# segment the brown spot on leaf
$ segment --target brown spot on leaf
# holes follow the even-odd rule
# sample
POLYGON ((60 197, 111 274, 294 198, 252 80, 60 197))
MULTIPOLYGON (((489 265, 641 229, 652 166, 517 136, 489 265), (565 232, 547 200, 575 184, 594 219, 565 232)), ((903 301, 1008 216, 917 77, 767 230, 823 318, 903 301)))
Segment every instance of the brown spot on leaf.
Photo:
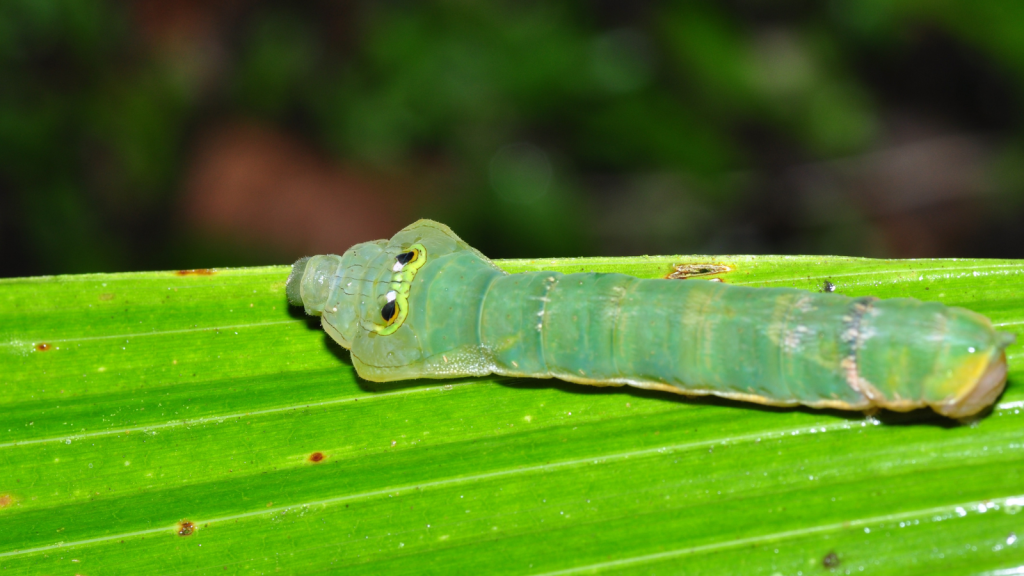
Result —
POLYGON ((102 301, 108 301, 113 299, 114 298, 114 294, 110 293, 103 293, 99 295, 99 299, 102 301))
POLYGON ((311 454, 310 453, 309 460, 314 463, 322 461, 324 458, 324 454, 321 452, 315 452, 311 454))
POLYGON ((823 566, 829 569, 833 569, 839 566, 841 562, 838 556, 834 551, 831 551, 823 557, 822 562, 823 566))
POLYGON ((195 530, 195 525, 191 521, 185 520, 181 520, 178 524, 178 529, 177 534, 180 536, 189 536, 193 534, 195 530))
POLYGON ((40 343, 35 346, 36 350, 41 351, 46 351, 50 349, 51 345, 47 343, 40 343))
POLYGON ((725 273, 731 271, 730 266, 719 264, 680 264, 674 266, 673 271, 665 278, 670 279, 685 279, 697 276, 704 276, 725 273))
POLYGON ((191 269, 189 270, 179 270, 175 273, 180 276, 196 275, 205 276, 214 275, 217 271, 210 269, 191 269))
POLYGON ((6 494, 0 494, 0 509, 6 508, 13 504, 14 500, 13 496, 5 493, 6 494))

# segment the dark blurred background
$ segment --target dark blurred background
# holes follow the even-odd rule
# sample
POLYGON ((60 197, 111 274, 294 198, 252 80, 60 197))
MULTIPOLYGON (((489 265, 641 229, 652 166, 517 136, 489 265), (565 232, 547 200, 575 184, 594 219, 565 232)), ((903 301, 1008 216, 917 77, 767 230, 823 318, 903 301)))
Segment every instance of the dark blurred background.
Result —
POLYGON ((341 251, 357 241, 386 237, 420 216, 440 220, 491 257, 516 257, 696 253, 828 253, 882 257, 976 256, 1024 258, 1024 2, 893 0, 660 2, 650 1, 418 1, 2 0, 0 4, 0 276, 287 263, 304 254, 341 251))

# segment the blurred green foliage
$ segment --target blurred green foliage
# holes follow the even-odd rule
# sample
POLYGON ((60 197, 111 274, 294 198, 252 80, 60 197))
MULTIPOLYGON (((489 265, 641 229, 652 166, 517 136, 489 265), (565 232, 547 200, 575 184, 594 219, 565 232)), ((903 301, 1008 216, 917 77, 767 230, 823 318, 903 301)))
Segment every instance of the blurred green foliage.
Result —
POLYGON ((963 3, 926 1, 736 2, 377 2, 102 2, 98 0, 5 0, 0 12, 0 276, 255 263, 280 256, 265 246, 199 248, 179 206, 190 159, 206 128, 228 119, 252 119, 298 137, 338 159, 379 173, 426 174, 441 165, 435 193, 405 211, 445 221, 492 257, 640 252, 830 252, 883 255, 895 252, 879 241, 869 202, 842 194, 820 215, 794 189, 790 167, 876 152, 892 140, 892 118, 909 110, 944 130, 994 139, 991 193, 968 200, 982 215, 958 243, 940 245, 947 255, 1020 256, 1022 179, 1012 168, 1023 158, 1019 117, 1024 66, 1024 5, 1004 2, 963 3))

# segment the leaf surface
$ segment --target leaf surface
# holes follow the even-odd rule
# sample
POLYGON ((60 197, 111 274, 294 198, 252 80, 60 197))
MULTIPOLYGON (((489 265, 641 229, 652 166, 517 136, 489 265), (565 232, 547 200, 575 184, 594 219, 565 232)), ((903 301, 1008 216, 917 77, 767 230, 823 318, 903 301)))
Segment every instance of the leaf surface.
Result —
POLYGON ((4 574, 276 573, 480 573, 539 574, 684 572, 694 574, 930 573, 1000 573, 1024 564, 1024 513, 1024 368, 1024 261, 974 260, 886 261, 829 257, 670 257, 500 261, 508 272, 535 270, 622 272, 644 277, 688 276, 750 286, 791 286, 820 292, 826 279, 847 296, 911 297, 974 309, 1019 338, 1008 350, 1011 382, 990 415, 971 425, 959 425, 926 412, 865 418, 864 414, 769 407, 621 388, 593 388, 556 381, 494 378, 376 384, 358 380, 347 355, 310 319, 285 303, 286 267, 0 279, 0 568, 4 574))

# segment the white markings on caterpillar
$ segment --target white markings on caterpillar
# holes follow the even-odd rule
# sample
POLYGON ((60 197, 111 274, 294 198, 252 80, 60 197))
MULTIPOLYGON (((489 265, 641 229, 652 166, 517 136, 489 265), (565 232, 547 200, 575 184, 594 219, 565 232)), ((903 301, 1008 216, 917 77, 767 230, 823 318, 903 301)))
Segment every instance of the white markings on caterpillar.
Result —
POLYGON ((782 342, 783 347, 789 351, 797 351, 801 346, 802 340, 805 335, 812 333, 809 327, 803 325, 799 325, 794 328, 786 332, 782 342))
POLYGON ((392 268, 393 273, 394 272, 399 272, 403 269, 404 265, 404 264, 400 262, 396 262, 392 268))
POLYGON ((556 277, 550 276, 546 278, 545 292, 543 296, 536 299, 542 302, 541 310, 536 315, 541 319, 536 326, 538 332, 543 332, 543 319, 547 304, 551 301, 548 295, 557 282, 556 277))
POLYGON ((797 300, 794 304, 794 307, 799 311, 805 313, 813 311, 815 308, 812 302, 810 295, 805 295, 797 300))
POLYGON ((387 302, 392 302, 396 300, 397 295, 396 291, 392 290, 393 291, 389 291, 386 295, 387 302))

